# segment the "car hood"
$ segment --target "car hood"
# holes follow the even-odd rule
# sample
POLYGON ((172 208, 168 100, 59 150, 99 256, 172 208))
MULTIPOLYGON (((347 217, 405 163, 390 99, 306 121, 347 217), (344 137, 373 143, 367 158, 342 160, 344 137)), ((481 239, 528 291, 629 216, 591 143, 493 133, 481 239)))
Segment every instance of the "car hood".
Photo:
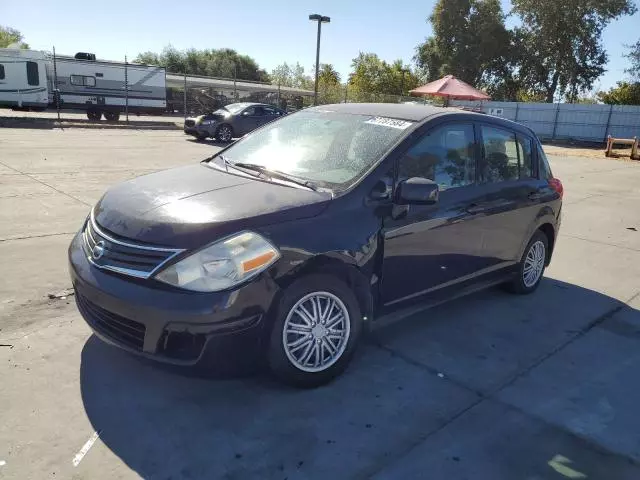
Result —
POLYGON ((170 247, 191 248, 201 246, 221 236, 270 224, 315 216, 323 210, 331 199, 331 193, 313 191, 219 171, 204 164, 199 164, 159 172, 134 179, 115 186, 106 192, 94 209, 94 216, 99 226, 117 236, 136 241, 170 247))

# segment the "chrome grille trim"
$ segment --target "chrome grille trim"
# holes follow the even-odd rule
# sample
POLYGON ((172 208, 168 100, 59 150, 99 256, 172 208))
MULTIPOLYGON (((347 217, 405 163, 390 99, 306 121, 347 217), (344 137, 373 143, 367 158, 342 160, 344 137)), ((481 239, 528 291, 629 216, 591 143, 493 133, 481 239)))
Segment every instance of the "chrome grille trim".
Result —
MULTIPOLYGON (((83 232, 83 243, 88 261, 97 268, 111 271, 125 275, 143 279, 149 279, 168 262, 186 250, 132 243, 116 239, 102 231, 96 222, 92 211, 85 225, 83 232), (140 257, 129 262, 141 265, 148 262, 150 269, 140 269, 114 265, 115 259, 111 258, 113 264, 108 263, 110 252, 119 257, 140 257), (106 242, 111 245, 105 249, 104 261, 99 263, 93 258, 92 249, 99 242, 106 242), (113 245, 123 247, 133 251, 117 251, 113 249, 113 245)), ((128 260, 116 260, 121 264, 126 264, 128 260)))

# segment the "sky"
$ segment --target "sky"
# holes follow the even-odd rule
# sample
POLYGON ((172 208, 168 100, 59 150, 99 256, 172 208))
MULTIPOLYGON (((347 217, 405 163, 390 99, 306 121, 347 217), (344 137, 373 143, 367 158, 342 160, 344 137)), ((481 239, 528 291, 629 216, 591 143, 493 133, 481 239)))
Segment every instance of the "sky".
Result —
MULTIPOLYGON (((18 29, 33 49, 48 50, 55 46, 57 53, 71 55, 79 51, 95 53, 99 59, 122 60, 126 54, 131 61, 140 52, 149 51, 160 52, 168 43, 179 49, 230 48, 254 58, 260 66, 269 72, 279 64, 299 62, 310 73, 315 61, 317 24, 308 20, 308 14, 317 13, 331 17, 329 25, 323 23, 320 62, 333 64, 344 80, 350 71, 351 61, 360 51, 377 53, 380 58, 389 61, 400 59, 410 64, 417 45, 432 33, 427 20, 436 0, 405 0, 401 3, 365 0, 244 0, 240 1, 194 0, 178 2, 142 0, 112 0, 108 2, 81 2, 66 0, 47 1, 41 0, 28 4, 15 0, 0 0, 0 24, 18 29)), ((609 58, 606 74, 597 81, 596 89, 607 89, 625 77, 624 70, 627 66, 624 45, 633 43, 640 38, 640 12, 610 24, 604 33, 603 39, 609 58)), ((509 0, 502 0, 505 11, 509 9, 509 0)))

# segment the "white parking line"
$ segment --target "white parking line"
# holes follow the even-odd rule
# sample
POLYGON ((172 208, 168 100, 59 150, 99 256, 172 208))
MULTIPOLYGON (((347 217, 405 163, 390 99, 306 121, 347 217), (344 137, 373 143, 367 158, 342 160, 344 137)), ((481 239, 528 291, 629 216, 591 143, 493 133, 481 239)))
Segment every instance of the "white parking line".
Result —
POLYGON ((84 457, 88 452, 99 437, 100 431, 95 431, 89 439, 75 456, 72 461, 74 467, 77 467, 84 457))

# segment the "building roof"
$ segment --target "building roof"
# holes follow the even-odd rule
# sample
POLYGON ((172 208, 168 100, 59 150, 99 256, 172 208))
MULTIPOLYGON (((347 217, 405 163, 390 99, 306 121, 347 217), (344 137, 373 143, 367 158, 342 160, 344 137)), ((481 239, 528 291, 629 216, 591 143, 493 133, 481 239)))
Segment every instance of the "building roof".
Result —
POLYGON ((430 105, 400 104, 383 103, 348 103, 340 104, 324 105, 312 108, 319 110, 329 110, 341 113, 387 117, 411 121, 421 121, 429 117, 437 114, 460 113, 460 110, 437 107, 430 105))
MULTIPOLYGON (((242 91, 273 93, 277 93, 279 91, 283 94, 306 95, 313 95, 313 91, 264 83, 238 80, 235 83, 235 89, 242 91)), ((234 80, 221 78, 186 75, 187 88, 200 87, 209 87, 217 89, 234 90, 234 80)), ((166 73, 166 83, 168 87, 183 88, 185 79, 183 74, 166 73)))

